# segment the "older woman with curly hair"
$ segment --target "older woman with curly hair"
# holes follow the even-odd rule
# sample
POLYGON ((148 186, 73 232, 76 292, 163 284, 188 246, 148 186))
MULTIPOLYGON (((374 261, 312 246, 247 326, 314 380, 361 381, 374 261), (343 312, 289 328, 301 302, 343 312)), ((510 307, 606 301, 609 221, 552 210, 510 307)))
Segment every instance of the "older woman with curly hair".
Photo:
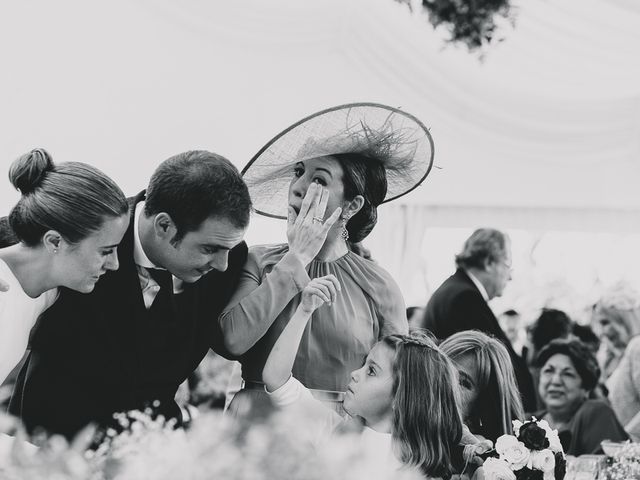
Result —
POLYGON ((538 390, 546 409, 535 414, 537 418, 547 420, 552 429, 557 429, 565 452, 575 456, 599 452, 601 440, 619 441, 626 440, 628 436, 611 408, 604 401, 588 399, 589 393, 597 384, 600 374, 600 369, 594 356, 585 344, 576 339, 557 339, 550 342, 539 354, 536 361, 537 366, 541 368, 538 390))
POLYGON ((607 373, 606 385, 609 390, 609 398, 614 411, 625 428, 634 441, 640 441, 640 293, 627 286, 621 284, 606 293, 596 305, 594 309, 593 319, 596 329, 600 335, 602 347, 600 351, 607 373))

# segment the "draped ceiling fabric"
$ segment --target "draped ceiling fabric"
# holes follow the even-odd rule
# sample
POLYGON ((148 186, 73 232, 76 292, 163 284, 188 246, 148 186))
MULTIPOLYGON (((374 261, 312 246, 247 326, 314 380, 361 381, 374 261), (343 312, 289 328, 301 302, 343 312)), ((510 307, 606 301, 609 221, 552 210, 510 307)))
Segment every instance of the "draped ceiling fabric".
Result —
MULTIPOLYGON (((114 177, 129 195, 142 188, 156 163, 179 151, 203 147, 225 155, 241 168, 266 141, 299 118, 329 106, 356 101, 378 102, 404 108, 424 121, 434 135, 436 167, 422 187, 381 210, 381 223, 374 234, 386 239, 391 223, 397 235, 414 236, 417 223, 397 227, 397 213, 408 204, 432 226, 516 225, 521 228, 640 232, 640 2, 633 0, 519 0, 515 28, 503 27, 504 41, 487 50, 483 63, 464 49, 444 45, 442 32, 433 30, 424 17, 391 0, 113 0, 109 2, 26 0, 0 3, 0 171, 6 172, 13 157, 38 145, 48 148, 56 159, 88 161, 114 177), (385 226, 384 217, 396 219, 385 226)), ((249 242, 270 241, 277 235, 266 228, 274 221, 255 220, 249 242)), ((6 182, 0 189, 4 215, 18 197, 6 182)))

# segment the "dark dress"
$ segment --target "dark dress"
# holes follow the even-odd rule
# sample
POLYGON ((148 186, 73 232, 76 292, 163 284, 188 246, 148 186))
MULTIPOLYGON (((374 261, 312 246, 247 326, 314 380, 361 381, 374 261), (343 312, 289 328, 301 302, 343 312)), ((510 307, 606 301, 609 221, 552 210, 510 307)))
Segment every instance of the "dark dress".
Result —
MULTIPOLYGON (((565 428, 558 432, 565 454, 576 456, 587 454, 597 454, 602 453, 600 443, 604 440, 610 440, 615 442, 627 440, 628 436, 609 405, 605 402, 600 400, 586 400, 579 408, 565 428)), ((541 419, 548 413, 545 409, 536 413, 536 418, 541 419)))

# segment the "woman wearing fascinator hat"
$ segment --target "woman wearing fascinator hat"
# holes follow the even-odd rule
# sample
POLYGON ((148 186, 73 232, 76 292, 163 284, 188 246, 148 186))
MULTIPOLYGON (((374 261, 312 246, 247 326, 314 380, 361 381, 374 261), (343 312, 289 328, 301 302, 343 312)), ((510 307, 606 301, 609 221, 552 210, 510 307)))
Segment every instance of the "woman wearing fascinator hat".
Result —
POLYGON ((243 416, 255 407, 270 405, 262 381, 262 370, 273 345, 300 303, 302 291, 311 279, 322 279, 320 289, 327 305, 315 311, 304 332, 293 368, 293 375, 319 399, 328 402, 339 412, 351 372, 359 368, 371 347, 385 335, 408 332, 403 298, 397 284, 383 268, 353 252, 350 245, 365 238, 376 225, 378 206, 410 192, 426 178, 433 163, 433 143, 427 128, 416 118, 398 109, 377 104, 359 103, 336 107, 311 115, 288 128, 266 144, 242 171, 258 214, 287 220, 287 244, 255 246, 251 248, 238 289, 220 318, 227 349, 241 359, 244 388, 235 396, 230 408, 234 415, 243 416))

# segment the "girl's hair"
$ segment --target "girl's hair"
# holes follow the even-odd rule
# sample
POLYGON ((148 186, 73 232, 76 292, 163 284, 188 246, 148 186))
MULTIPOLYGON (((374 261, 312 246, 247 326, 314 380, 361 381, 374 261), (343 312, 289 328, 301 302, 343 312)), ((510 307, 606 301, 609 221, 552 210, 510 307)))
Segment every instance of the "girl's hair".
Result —
POLYGON ((68 162, 55 166, 51 157, 44 149, 36 149, 23 155, 13 162, 9 171, 9 178, 14 187, 20 191, 22 196, 9 215, 10 226, 19 240, 29 246, 36 246, 48 230, 56 230, 70 243, 76 243, 98 230, 102 225, 106 217, 118 217, 128 212, 128 206, 125 196, 117 185, 107 176, 99 170, 87 164, 75 162, 68 162))
POLYGON ((395 351, 393 366, 393 425, 392 434, 399 458, 405 464, 419 467, 423 474, 430 477, 450 477, 453 471, 452 464, 452 450, 460 441, 462 433, 462 421, 459 414, 457 380, 455 369, 448 357, 439 349, 431 338, 422 332, 413 332, 407 335, 389 335, 381 340, 395 351))
POLYGON ((470 356, 476 368, 474 379, 478 388, 478 398, 470 410, 471 414, 469 429, 474 433, 480 434, 495 442, 500 435, 507 434, 512 434, 512 420, 524 418, 524 412, 510 356, 505 346, 498 340, 478 331, 464 331, 453 335, 441 343, 440 347, 454 362, 464 356, 470 356))

